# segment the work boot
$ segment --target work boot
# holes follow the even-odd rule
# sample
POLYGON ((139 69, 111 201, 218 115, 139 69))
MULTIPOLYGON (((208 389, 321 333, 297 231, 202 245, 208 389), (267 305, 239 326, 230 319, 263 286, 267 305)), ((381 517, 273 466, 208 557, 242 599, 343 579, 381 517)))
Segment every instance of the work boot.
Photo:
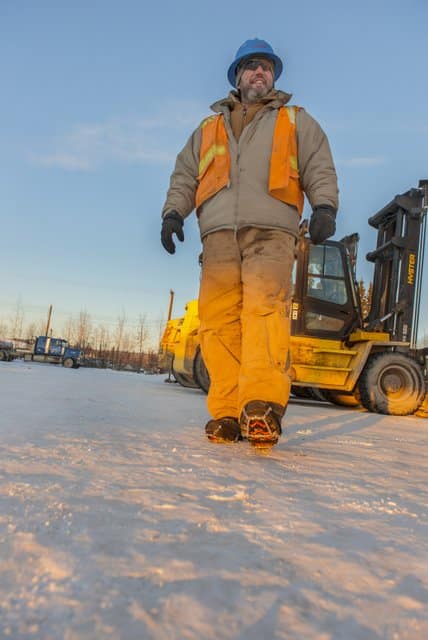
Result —
POLYGON ((281 418, 284 413, 283 407, 275 403, 271 403, 263 401, 255 400, 246 404, 241 413, 240 422, 242 437, 247 438, 252 445, 261 448, 266 447, 270 447, 276 444, 282 432, 281 425, 281 418))
POLYGON ((225 442, 227 443, 236 442, 242 439, 240 425, 237 419, 232 417, 225 417, 217 419, 212 419, 206 424, 205 429, 206 434, 209 440, 213 442, 225 442))

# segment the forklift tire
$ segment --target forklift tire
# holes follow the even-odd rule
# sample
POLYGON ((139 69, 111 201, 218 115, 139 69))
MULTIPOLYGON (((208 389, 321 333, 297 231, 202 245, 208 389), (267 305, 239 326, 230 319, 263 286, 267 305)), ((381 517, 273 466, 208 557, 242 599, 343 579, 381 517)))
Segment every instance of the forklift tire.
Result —
POLYGON ((355 408, 361 405, 361 399, 358 390, 353 393, 348 394, 335 390, 331 390, 323 389, 322 392, 327 401, 333 404, 340 406, 351 408, 355 408))
POLYGON ((414 413, 423 401, 425 393, 425 385, 423 371, 419 364, 405 354, 393 352, 375 354, 370 357, 360 377, 358 384, 362 404, 368 411, 392 415, 409 415, 414 413))
POLYGON ((188 376, 185 374, 180 374, 173 371, 173 374, 176 380, 180 385, 184 387, 189 388, 200 389, 199 385, 188 376))
POLYGON ((176 372, 172 362, 171 370, 174 377, 179 384, 184 387, 191 388, 199 389, 200 388, 196 381, 189 375, 176 372))
POLYGON ((71 358, 65 358, 63 362, 63 366, 66 368, 73 368, 74 366, 74 360, 71 358))
POLYGON ((210 386, 210 379, 209 374, 204 362, 201 352, 200 347, 198 347, 196 353, 194 360, 193 367, 193 376, 195 380, 198 384, 201 389, 207 394, 210 386))
POLYGON ((415 413, 416 416, 424 418, 428 418, 428 390, 427 388, 426 394, 424 400, 415 413))

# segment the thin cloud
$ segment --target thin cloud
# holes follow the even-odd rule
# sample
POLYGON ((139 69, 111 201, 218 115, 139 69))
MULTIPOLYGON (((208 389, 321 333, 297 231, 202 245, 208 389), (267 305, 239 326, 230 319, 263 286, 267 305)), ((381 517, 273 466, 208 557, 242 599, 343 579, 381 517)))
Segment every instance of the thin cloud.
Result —
POLYGON ((368 167, 377 166, 381 165, 385 163, 385 158, 380 156, 368 156, 364 157, 354 157, 344 161, 343 164, 348 167, 353 167, 357 168, 362 167, 368 167))
POLYGON ((29 153, 28 158, 31 163, 42 167, 51 168, 60 168, 72 171, 89 171, 91 168, 90 163, 86 160, 73 155, 61 153, 57 153, 43 155, 39 155, 35 153, 29 153))
POLYGON ((59 168, 71 171, 89 171, 97 169, 108 164, 121 163, 142 163, 160 165, 173 163, 179 148, 176 144, 184 144, 186 137, 206 113, 198 105, 192 104, 171 106, 155 116, 150 116, 143 118, 117 118, 98 123, 84 123, 75 125, 69 132, 47 143, 49 150, 28 153, 28 160, 33 164, 47 168, 59 168))

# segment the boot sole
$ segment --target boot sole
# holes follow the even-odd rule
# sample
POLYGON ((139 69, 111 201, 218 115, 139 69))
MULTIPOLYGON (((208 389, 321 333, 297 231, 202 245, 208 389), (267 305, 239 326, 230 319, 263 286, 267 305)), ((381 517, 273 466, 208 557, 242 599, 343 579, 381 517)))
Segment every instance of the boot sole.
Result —
POLYGON ((239 438, 234 440, 221 438, 213 436, 207 436, 207 437, 210 442, 224 444, 235 444, 241 441, 242 439, 243 438, 239 438))
POLYGON ((250 422, 247 428, 247 438, 251 445, 257 448, 270 448, 277 444, 280 435, 275 429, 274 431, 263 421, 260 420, 250 421, 250 422))

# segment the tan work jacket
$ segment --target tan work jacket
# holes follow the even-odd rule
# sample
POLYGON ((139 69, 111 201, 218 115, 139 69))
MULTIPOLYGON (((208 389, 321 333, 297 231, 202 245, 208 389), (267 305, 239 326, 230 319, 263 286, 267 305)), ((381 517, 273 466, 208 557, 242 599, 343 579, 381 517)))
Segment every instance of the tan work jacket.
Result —
MULTIPOLYGON (((225 229, 238 230, 245 227, 281 229, 298 236, 299 216, 296 207, 284 203, 268 194, 268 186, 272 143, 278 108, 287 103, 291 96, 281 91, 273 90, 264 100, 265 104, 243 130, 237 142, 230 127, 230 115, 234 102, 239 99, 234 91, 226 98, 211 106, 214 112, 224 114, 224 122, 228 137, 231 164, 229 184, 202 205, 198 210, 201 238, 214 231, 225 229)), ((312 207, 323 204, 338 207, 337 178, 327 137, 317 122, 301 108, 296 115, 296 127, 299 175, 301 186, 312 207)), ((175 209, 184 219, 195 209, 195 196, 198 184, 201 137, 201 130, 198 126, 177 158, 162 216, 175 209)))

